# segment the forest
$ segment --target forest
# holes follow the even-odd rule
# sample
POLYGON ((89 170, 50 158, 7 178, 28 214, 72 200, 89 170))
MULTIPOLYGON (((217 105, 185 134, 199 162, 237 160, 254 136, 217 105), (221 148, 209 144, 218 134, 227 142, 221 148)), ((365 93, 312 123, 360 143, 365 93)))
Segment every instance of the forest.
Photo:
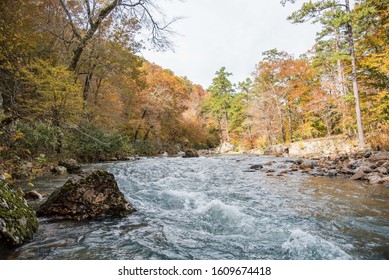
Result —
MULTIPOLYGON (((186 77, 179 77, 169 70, 147 61, 139 53, 142 48, 149 47, 162 51, 171 47, 170 35, 172 23, 179 19, 166 19, 153 0, 2 0, 0 7, 0 173, 4 173, 25 161, 33 162, 39 166, 62 158, 71 157, 83 162, 123 159, 131 155, 156 155, 166 152, 172 155, 189 148, 200 149, 212 149, 227 141, 240 150, 261 149, 277 144, 338 135, 357 139, 361 146, 368 144, 374 149, 389 150, 389 15, 388 0, 359 0, 351 7, 348 0, 305 1, 302 7, 287 18, 292 24, 319 23, 322 27, 310 51, 298 57, 281 50, 273 49, 264 51, 251 76, 236 85, 229 80, 230 73, 223 65, 216 71, 212 84, 206 89, 193 83, 186 77)), ((281 1, 280 5, 293 5, 293 0, 281 1)))

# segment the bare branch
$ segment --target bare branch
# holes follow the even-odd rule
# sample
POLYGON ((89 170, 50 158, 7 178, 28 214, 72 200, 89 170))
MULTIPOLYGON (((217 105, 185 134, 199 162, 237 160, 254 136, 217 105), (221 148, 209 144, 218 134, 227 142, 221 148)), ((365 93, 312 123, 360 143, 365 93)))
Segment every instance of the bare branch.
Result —
POLYGON ((75 25, 74 24, 73 19, 70 12, 66 6, 66 3, 65 5, 64 0, 59 0, 61 5, 65 12, 67 17, 68 17, 69 23, 71 27, 73 32, 78 39, 81 40, 82 40, 82 38, 75 25))

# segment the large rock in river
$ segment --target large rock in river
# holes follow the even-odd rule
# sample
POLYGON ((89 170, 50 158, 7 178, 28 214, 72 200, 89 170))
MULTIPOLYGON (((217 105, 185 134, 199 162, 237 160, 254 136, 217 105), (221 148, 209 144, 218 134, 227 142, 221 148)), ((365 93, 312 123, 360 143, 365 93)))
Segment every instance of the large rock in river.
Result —
POLYGON ((118 187, 113 174, 102 170, 87 170, 70 179, 60 188, 53 192, 37 211, 38 218, 42 216, 57 219, 71 219, 75 220, 94 219, 108 217, 120 217, 136 211, 125 199, 118 187))
POLYGON ((4 246, 11 246, 20 245, 31 239, 38 228, 38 222, 34 212, 27 204, 27 202, 22 198, 6 183, 0 179, 0 248, 4 246))

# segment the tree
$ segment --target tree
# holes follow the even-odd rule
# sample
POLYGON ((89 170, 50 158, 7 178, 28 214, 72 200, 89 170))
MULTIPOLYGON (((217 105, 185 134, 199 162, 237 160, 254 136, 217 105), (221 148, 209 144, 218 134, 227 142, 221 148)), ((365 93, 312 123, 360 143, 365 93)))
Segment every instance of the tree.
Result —
MULTIPOLYGON (((158 6, 149 0, 134 1, 130 0, 106 0, 102 1, 90 0, 83 1, 79 0, 75 1, 63 0, 59 0, 61 7, 62 7, 71 30, 72 38, 68 41, 71 46, 73 52, 69 64, 69 69, 74 71, 77 67, 82 54, 91 41, 99 31, 106 21, 112 21, 111 28, 117 25, 124 29, 129 22, 138 22, 142 25, 150 30, 151 34, 151 43, 160 48, 164 48, 170 44, 166 37, 164 31, 168 31, 169 25, 177 19, 167 22, 158 22, 156 18, 159 11, 158 6), (122 24, 119 23, 122 19, 122 24)), ((111 31, 108 27, 107 32, 111 31)))
MULTIPOLYGON (((313 2, 311 1, 304 3, 300 10, 293 13, 289 18, 294 23, 301 23, 313 19, 322 23, 327 23, 327 26, 331 26, 338 30, 337 28, 342 27, 345 29, 346 38, 350 57, 351 67, 351 77, 354 97, 355 105, 355 110, 358 132, 359 143, 361 147, 365 145, 363 128, 362 125, 362 121, 360 101, 357 76, 356 61, 354 43, 354 37, 352 23, 352 12, 350 6, 349 0, 345 0, 344 2, 331 0, 327 0, 325 1, 321 1, 313 2), (328 20, 330 18, 333 20, 328 20)), ((290 2, 294 3, 297 0, 283 0, 282 3, 290 2)))
POLYGON ((230 142, 229 123, 229 110, 231 107, 231 102, 233 97, 234 89, 232 84, 229 80, 228 77, 232 75, 232 73, 226 72, 226 67, 221 67, 220 70, 215 73, 216 75, 211 85, 208 89, 211 95, 206 104, 207 110, 216 118, 218 122, 221 139, 223 141, 230 142), (224 125, 225 137, 223 137, 223 126, 222 122, 224 119, 224 125))

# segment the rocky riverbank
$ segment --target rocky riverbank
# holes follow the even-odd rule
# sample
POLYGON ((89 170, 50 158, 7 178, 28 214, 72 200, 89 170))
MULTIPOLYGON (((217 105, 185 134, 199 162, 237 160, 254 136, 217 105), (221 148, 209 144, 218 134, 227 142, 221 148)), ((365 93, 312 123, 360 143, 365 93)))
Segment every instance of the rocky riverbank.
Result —
POLYGON ((353 180, 362 180, 370 184, 377 185, 384 185, 385 187, 389 187, 389 152, 377 152, 367 151, 355 153, 349 155, 345 154, 332 156, 320 157, 315 156, 302 158, 287 158, 280 164, 275 161, 271 161, 263 165, 259 164, 251 166, 250 171, 252 172, 257 171, 266 172, 268 176, 284 176, 288 174, 295 174, 299 172, 313 176, 323 176, 345 178, 353 180))

